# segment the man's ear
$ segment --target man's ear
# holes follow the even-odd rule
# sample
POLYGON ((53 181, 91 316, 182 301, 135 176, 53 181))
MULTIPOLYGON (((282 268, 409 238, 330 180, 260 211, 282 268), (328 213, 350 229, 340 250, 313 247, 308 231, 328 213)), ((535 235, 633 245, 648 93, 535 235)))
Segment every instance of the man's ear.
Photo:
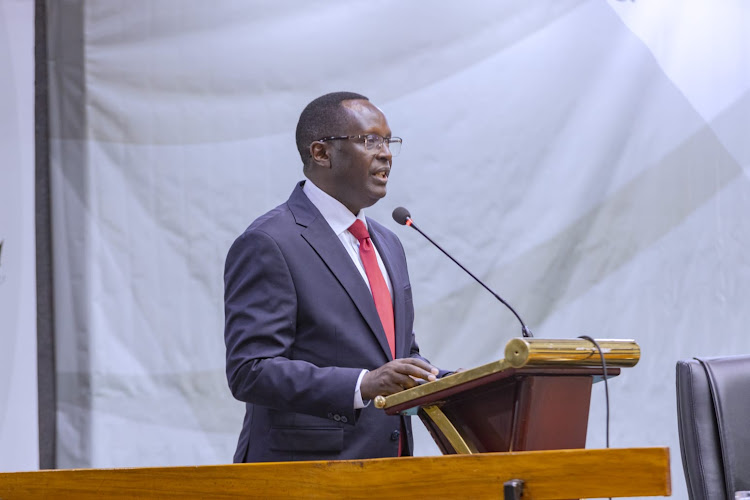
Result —
POLYGON ((317 141, 310 144, 310 152, 312 163, 319 166, 330 168, 330 159, 327 148, 326 144, 322 142, 317 141))

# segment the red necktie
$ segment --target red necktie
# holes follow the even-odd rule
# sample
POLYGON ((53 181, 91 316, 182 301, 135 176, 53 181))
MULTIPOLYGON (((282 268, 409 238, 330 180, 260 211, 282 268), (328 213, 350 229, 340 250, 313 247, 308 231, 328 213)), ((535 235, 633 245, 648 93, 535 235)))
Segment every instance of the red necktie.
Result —
MULTIPOLYGON (((365 224, 358 218, 349 228, 350 233, 359 241, 359 252, 370 286, 376 308, 383 326, 393 359, 396 359, 395 350, 395 334, 393 310, 391 296, 383 275, 378 264, 374 247, 368 231, 365 224)), ((398 451, 398 456, 401 457, 405 435, 403 423, 400 428, 398 451)))
POLYGON ((355 236, 359 242, 359 252, 370 286, 376 308, 386 335, 393 359, 396 359, 395 348, 395 334, 393 310, 391 296, 383 275, 378 264, 377 258, 373 244, 368 231, 364 223, 358 218, 349 229, 350 233, 355 236))

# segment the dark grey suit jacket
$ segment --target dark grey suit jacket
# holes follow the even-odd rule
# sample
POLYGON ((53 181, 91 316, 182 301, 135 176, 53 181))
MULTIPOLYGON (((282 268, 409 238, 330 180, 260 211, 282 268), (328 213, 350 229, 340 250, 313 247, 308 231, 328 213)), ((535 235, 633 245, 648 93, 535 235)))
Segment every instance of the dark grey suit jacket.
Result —
MULTIPOLYGON (((389 416, 371 405, 361 410, 352 409, 356 381, 362 369, 374 370, 391 360, 390 350, 369 289, 339 239, 302 190, 302 181, 295 189, 288 201, 257 219, 234 243, 228 253, 225 270, 225 331, 227 376, 233 396, 246 403, 246 412, 234 462, 348 459, 396 456, 403 419, 408 445, 401 453, 411 455, 412 441, 409 417, 389 416)), ((406 261, 402 245, 394 233, 368 218, 368 229, 392 281, 397 357, 420 357, 413 333, 414 314, 406 261)))

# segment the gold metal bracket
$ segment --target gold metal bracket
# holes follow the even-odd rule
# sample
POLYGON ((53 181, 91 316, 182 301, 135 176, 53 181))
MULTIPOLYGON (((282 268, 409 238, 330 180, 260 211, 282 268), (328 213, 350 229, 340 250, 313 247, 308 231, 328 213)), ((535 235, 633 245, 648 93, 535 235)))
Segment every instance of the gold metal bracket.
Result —
POLYGON ((447 439, 457 454, 472 454, 477 452, 474 446, 467 443, 442 410, 436 405, 424 406, 421 408, 440 430, 447 439))

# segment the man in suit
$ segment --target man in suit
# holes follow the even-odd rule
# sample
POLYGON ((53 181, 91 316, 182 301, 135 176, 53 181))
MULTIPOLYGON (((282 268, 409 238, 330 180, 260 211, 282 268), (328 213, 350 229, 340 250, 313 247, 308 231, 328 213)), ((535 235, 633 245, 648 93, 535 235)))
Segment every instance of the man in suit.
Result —
POLYGON ((225 339, 227 350, 227 377, 234 397, 246 403, 246 412, 234 462, 347 459, 411 455, 413 444, 409 417, 389 416, 369 403, 375 396, 391 394, 435 378, 439 371, 421 356, 412 330, 414 314, 405 254, 400 242, 393 233, 364 215, 363 210, 385 196, 394 151, 402 140, 393 137, 384 114, 362 95, 337 91, 312 101, 300 115, 296 137, 306 179, 297 185, 288 201, 255 220, 230 248, 225 266, 225 339))

